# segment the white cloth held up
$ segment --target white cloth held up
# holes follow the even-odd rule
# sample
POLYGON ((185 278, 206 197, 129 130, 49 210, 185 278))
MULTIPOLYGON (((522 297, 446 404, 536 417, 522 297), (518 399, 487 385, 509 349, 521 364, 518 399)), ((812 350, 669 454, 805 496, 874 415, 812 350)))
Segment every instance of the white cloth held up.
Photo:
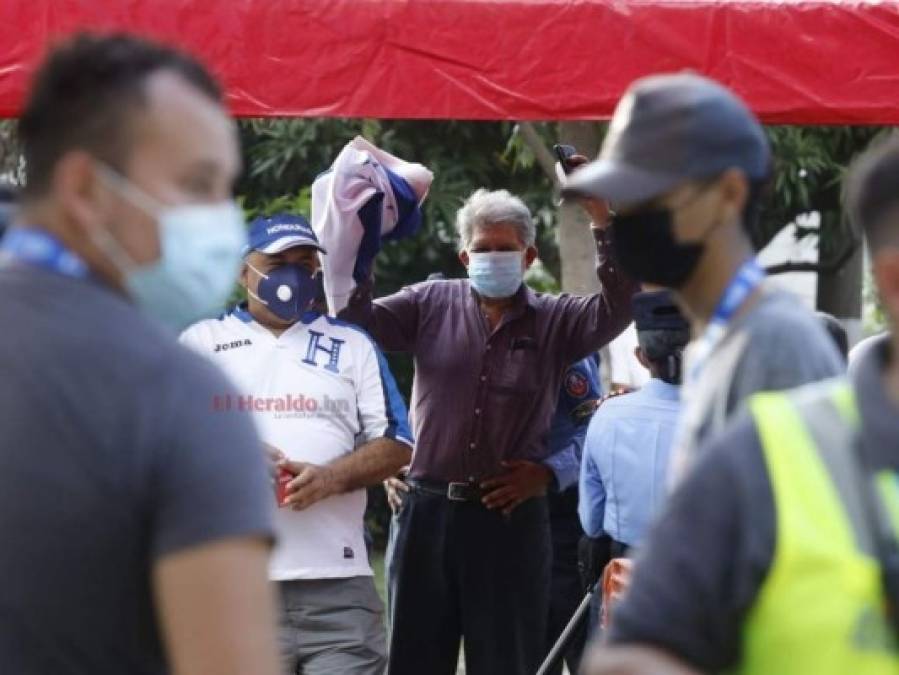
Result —
POLYGON ((359 256, 374 256, 374 251, 359 251, 366 230, 358 212, 374 197, 384 194, 380 216, 380 233, 382 237, 394 230, 399 219, 400 211, 387 171, 403 178, 413 190, 419 206, 426 196, 433 180, 433 173, 421 164, 404 161, 378 148, 361 137, 357 137, 344 147, 328 171, 317 178, 312 186, 311 205, 311 224, 320 242, 328 252, 322 259, 325 292, 330 312, 333 316, 345 307, 351 294, 357 285, 353 275, 359 256))

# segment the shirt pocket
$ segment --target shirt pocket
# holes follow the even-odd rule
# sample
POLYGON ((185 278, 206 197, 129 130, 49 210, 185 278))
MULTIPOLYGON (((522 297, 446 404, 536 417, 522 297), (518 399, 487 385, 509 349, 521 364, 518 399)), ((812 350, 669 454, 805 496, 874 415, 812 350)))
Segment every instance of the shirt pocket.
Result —
POLYGON ((489 381, 492 389, 502 393, 532 396, 539 390, 541 381, 540 372, 541 361, 535 345, 509 351, 505 357, 498 364, 489 381))

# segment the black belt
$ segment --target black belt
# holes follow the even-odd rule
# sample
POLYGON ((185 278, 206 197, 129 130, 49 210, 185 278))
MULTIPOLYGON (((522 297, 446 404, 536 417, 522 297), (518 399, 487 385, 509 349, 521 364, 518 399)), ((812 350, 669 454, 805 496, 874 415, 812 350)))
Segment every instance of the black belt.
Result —
POLYGON ((477 482, 447 482, 416 479, 406 479, 407 483, 414 491, 433 496, 444 497, 450 501, 461 502, 475 502, 479 503, 486 493, 477 482))

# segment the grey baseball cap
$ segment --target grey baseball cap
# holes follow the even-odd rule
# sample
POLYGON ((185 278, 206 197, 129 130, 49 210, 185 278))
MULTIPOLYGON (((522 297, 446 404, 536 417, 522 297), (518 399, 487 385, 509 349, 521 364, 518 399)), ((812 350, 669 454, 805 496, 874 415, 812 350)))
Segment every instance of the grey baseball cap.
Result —
POLYGON ((711 177, 730 168, 739 168, 752 180, 766 180, 771 170, 770 147, 760 123, 736 95, 718 83, 692 72, 645 77, 634 82, 618 103, 598 159, 569 176, 562 190, 566 196, 584 195, 605 199, 615 204, 638 203, 660 195, 686 180, 711 177))

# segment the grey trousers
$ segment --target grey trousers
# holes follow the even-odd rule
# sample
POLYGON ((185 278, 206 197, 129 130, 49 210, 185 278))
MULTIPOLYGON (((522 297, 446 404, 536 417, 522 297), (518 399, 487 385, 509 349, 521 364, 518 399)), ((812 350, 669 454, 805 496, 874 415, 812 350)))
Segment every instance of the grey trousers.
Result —
POLYGON ((386 665, 386 641, 383 605, 377 593, 372 577, 354 577, 341 579, 303 580, 279 582, 282 607, 279 636, 284 672, 290 675, 383 675, 386 665))

